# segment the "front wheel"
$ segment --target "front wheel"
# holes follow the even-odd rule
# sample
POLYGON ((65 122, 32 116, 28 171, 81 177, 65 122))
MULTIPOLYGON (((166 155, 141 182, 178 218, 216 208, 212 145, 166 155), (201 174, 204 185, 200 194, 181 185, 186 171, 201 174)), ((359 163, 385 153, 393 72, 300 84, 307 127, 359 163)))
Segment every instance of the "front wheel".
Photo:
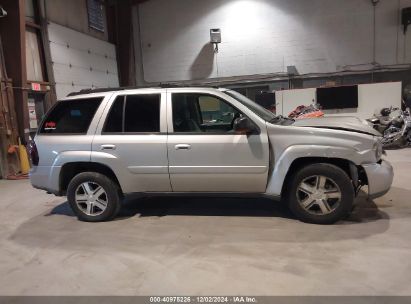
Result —
POLYGON ((90 222, 98 222, 113 219, 117 214, 121 205, 121 199, 120 190, 117 184, 112 180, 103 174, 92 172, 85 172, 77 175, 70 181, 67 191, 67 196, 69 204, 79 220, 90 222))
POLYGON ((290 209, 296 217, 302 221, 315 224, 332 224, 348 216, 352 209, 354 198, 354 189, 351 180, 344 170, 334 165, 322 163, 305 166, 294 174, 289 181, 286 198, 290 209))
POLYGON ((411 129, 409 130, 408 130, 405 136, 406 141, 405 146, 410 146, 411 144, 411 129))

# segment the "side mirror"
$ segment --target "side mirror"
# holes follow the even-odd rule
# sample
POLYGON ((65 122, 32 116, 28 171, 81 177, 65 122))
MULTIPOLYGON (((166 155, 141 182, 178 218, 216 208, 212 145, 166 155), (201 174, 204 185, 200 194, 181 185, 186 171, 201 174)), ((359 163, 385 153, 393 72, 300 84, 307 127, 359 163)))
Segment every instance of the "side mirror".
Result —
POLYGON ((259 132, 259 130, 251 120, 247 117, 238 117, 234 122, 233 126, 233 130, 238 133, 247 134, 247 135, 258 134, 259 132))

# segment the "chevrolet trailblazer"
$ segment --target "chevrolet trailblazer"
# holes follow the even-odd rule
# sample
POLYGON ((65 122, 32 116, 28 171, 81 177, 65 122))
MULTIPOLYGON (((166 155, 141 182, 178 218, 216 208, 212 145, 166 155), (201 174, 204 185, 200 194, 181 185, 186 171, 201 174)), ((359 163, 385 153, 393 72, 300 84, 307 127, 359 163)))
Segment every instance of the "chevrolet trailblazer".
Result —
POLYGON ((330 117, 295 121, 275 115, 235 91, 224 89, 189 87, 184 88, 168 88, 91 90, 74 94, 56 103, 46 116, 29 148, 33 166, 30 175, 32 185, 60 196, 67 195, 69 204, 80 220, 94 222, 113 219, 119 210, 123 196, 131 193, 152 194, 221 196, 262 195, 283 200, 299 220, 311 223, 331 224, 347 216, 351 211, 355 197, 362 186, 368 185, 368 195, 373 198, 384 195, 390 188, 393 178, 393 170, 390 164, 382 159, 383 151, 380 141, 380 134, 360 119, 351 117, 330 117))

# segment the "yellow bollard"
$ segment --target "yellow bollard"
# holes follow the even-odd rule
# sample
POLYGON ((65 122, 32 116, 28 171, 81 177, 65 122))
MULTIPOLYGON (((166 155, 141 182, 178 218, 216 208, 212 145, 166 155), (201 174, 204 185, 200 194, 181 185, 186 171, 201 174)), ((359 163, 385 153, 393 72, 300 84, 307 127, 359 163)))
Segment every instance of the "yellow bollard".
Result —
POLYGON ((30 166, 27 151, 24 145, 21 144, 21 142, 20 137, 18 140, 19 146, 18 146, 20 162, 21 172, 23 174, 28 174, 30 169, 30 166))

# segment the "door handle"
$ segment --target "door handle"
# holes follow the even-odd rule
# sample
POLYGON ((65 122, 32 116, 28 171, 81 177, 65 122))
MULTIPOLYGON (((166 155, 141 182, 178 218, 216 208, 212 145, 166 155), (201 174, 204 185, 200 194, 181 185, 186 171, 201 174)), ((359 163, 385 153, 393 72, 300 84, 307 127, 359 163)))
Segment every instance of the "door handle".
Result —
POLYGON ((191 145, 187 144, 177 144, 176 146, 175 144, 175 149, 178 150, 189 150, 191 149, 191 145))
POLYGON ((117 147, 113 144, 104 144, 102 145, 101 146, 101 150, 115 150, 116 148, 117 147))

